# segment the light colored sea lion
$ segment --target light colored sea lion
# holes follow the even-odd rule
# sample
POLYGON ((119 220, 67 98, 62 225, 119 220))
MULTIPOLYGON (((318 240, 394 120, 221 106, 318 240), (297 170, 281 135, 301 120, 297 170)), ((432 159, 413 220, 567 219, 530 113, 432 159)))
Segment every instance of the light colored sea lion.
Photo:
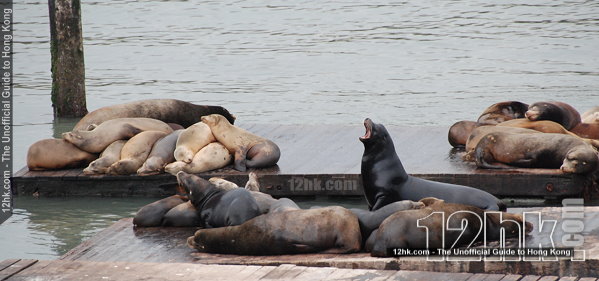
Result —
POLYGON ((222 178, 217 177, 213 177, 209 179, 209 182, 213 184, 218 188, 225 190, 229 190, 239 188, 239 186, 238 185, 234 183, 229 181, 222 178))
POLYGON ((96 174, 105 174, 110 166, 120 160, 121 151, 124 145, 128 141, 124 140, 118 140, 109 145, 101 154, 98 159, 90 163, 88 167, 83 170, 84 174, 89 174, 87 175, 96 174))
POLYGON ((591 124, 595 123, 599 123, 599 106, 596 106, 586 111, 581 115, 582 123, 591 124))
POLYGON ((505 126, 493 126, 480 126, 473 130, 466 143, 465 150, 466 154, 463 156, 463 160, 468 161, 474 161, 474 150, 479 141, 486 135, 490 133, 497 132, 504 132, 524 134, 541 133, 541 132, 534 130, 530 129, 513 127, 505 126))
POLYGON ((164 172, 164 168, 166 165, 175 161, 173 154, 175 149, 176 144, 179 134, 184 130, 177 130, 166 136, 157 141, 153 146, 151 151, 141 168, 137 170, 137 174, 142 175, 149 175, 158 174, 164 172))
POLYGON ((250 172, 248 175, 248 180, 245 186, 245 188, 251 191, 260 191, 260 183, 259 183, 257 174, 254 172, 250 172))
POLYGON ((174 152, 174 156, 175 160, 180 161, 187 163, 191 163, 194 156, 198 151, 206 146, 211 143, 216 141, 209 127, 205 123, 199 122, 186 129, 180 134, 176 144, 176 148, 174 152))
POLYGON ((213 114, 220 114, 224 116, 232 123, 235 121, 235 117, 229 113, 226 109, 220 106, 215 106, 197 105, 184 101, 173 99, 150 99, 103 107, 89 113, 85 116, 75 125, 74 130, 87 130, 88 126, 92 124, 100 124, 111 119, 122 118, 151 118, 160 120, 166 123, 175 123, 187 127, 197 122, 201 116, 213 114))
POLYGON ((487 108, 483 112, 479 117, 477 121, 478 125, 494 125, 510 120, 520 118, 524 118, 529 106, 527 104, 516 101, 507 101, 494 104, 487 108))
POLYGON ((390 248, 409 249, 423 249, 427 248, 434 249, 443 248, 447 249, 455 243, 455 247, 470 246, 476 241, 481 241, 485 236, 488 241, 499 240, 502 229, 506 238, 516 238, 532 231, 534 225, 524 221, 521 215, 502 212, 486 212, 479 208, 470 205, 446 203, 442 200, 430 197, 419 200, 427 206, 420 209, 405 210, 397 212, 385 219, 377 230, 373 239, 367 239, 366 250, 371 252, 371 256, 388 256, 390 248), (430 216, 434 212, 443 212, 444 216, 430 216), (421 224, 427 227, 418 227, 418 220, 421 224), (451 231, 456 229, 463 229, 463 231, 451 231), (481 231, 485 225, 484 233, 481 231), (427 220, 421 220, 429 216, 427 220))
POLYGON ((166 133, 171 133, 172 131, 171 127, 167 124, 159 120, 147 118, 120 118, 107 121, 99 125, 91 131, 83 131, 75 130, 62 134, 63 138, 83 150, 92 153, 100 153, 110 144, 118 140, 128 139, 143 131, 160 131, 166 133))
POLYGON ((96 154, 89 153, 78 148, 72 144, 62 139, 44 139, 34 143, 29 147, 27 155, 27 165, 29 170, 48 170, 70 168, 82 167, 89 164, 89 163, 97 158, 96 154))
POLYGON ((561 168, 563 172, 583 174, 596 171, 599 161, 596 149, 592 146, 579 138, 568 135, 547 133, 537 134, 516 134, 504 132, 494 132, 486 135, 480 140, 475 149, 474 156, 477 166, 483 168, 496 168, 494 169, 521 167, 524 168, 543 168, 556 169, 561 168))
POLYGON ((235 126, 228 122, 226 118, 217 114, 213 114, 208 116, 204 116, 200 119, 210 127, 214 136, 218 142, 222 143, 231 153, 234 153, 234 168, 239 171, 244 171, 248 168, 260 168, 272 166, 276 164, 280 157, 280 148, 273 142, 264 138, 255 135, 245 130, 235 126))
POLYGON ((558 123, 568 130, 570 130, 576 126, 581 122, 581 117, 578 111, 568 104, 561 102, 553 101, 548 102, 538 102, 531 105, 528 110, 525 114, 526 118, 532 121, 547 120, 553 121, 558 123))
POLYGON ((111 165, 106 173, 118 175, 126 175, 135 173, 143 164, 146 160, 155 142, 167 135, 167 133, 158 131, 145 131, 136 135, 126 142, 121 151, 121 156, 119 161, 111 165))
MULTIPOLYGON (((591 127, 595 125, 589 124, 585 124, 581 123, 574 128, 570 131, 566 130, 563 126, 555 122, 547 120, 531 121, 527 119, 523 118, 524 119, 516 119, 504 122, 497 125, 498 126, 503 126, 523 128, 532 129, 540 132, 547 133, 552 133, 565 134, 573 136, 579 138, 595 147, 599 148, 599 141, 594 138, 592 134, 586 134, 582 133, 582 127, 591 127)), ((599 129, 599 124, 597 125, 599 129)), ((599 138, 599 135, 596 136, 599 138)))
POLYGON ((279 212, 274 212, 255 217, 240 225, 234 226, 199 230, 187 240, 189 246, 200 251, 214 253, 245 255, 269 255, 309 253, 318 252, 336 254, 358 252, 361 247, 361 238, 360 229, 357 217, 350 211, 342 207, 336 206, 305 210, 298 209, 279 212))
POLYGON ((221 144, 217 142, 214 142, 209 144, 196 153, 190 164, 180 161, 176 161, 165 166, 165 171, 171 174, 175 175, 180 171, 195 174, 222 168, 228 165, 231 161, 232 157, 227 149, 221 144))

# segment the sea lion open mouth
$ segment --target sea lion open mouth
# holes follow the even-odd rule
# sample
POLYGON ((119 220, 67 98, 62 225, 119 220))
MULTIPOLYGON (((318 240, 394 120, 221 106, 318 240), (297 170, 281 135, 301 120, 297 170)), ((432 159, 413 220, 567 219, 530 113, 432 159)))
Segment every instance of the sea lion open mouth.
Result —
POLYGON ((364 124, 366 131, 365 135, 360 137, 361 140, 365 140, 370 139, 372 130, 372 121, 368 118, 367 117, 364 121, 364 124))

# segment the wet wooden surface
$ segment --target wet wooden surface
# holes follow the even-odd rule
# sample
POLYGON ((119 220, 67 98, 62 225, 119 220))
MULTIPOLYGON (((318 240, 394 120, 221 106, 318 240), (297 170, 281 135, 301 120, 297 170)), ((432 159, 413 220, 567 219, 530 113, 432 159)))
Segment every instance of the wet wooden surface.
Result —
MULTIPOLYGON (((264 192, 277 196, 330 195, 362 195, 360 168, 364 145, 357 139, 366 132, 363 126, 295 125, 256 125, 242 126, 247 130, 270 139, 279 145, 282 155, 277 166, 270 168, 257 170, 264 192)), ((447 127, 412 127, 388 126, 400 158, 408 173, 428 179, 471 186, 485 190, 499 197, 540 197, 553 198, 581 196, 585 189, 586 178, 580 176, 566 175, 555 169, 533 169, 491 170, 477 169, 474 164, 463 162, 461 158, 462 153, 454 151, 447 141, 447 127)), ((53 171, 29 171, 25 168, 13 176, 13 184, 18 194, 29 195, 36 192, 41 196, 141 196, 161 197, 173 194, 176 180, 174 176, 167 174, 148 176, 129 175, 125 176, 96 175, 92 176, 84 175, 81 169, 76 169, 53 171)), ((247 172, 238 172, 229 167, 200 175, 207 177, 216 176, 224 177, 239 184, 244 184, 247 179, 247 172)))
MULTIPOLYGON (((339 254, 318 254, 263 256, 244 256, 201 253, 187 247, 185 240, 195 232, 196 228, 134 228, 131 219, 123 219, 65 254, 59 259, 66 260, 103 262, 152 262, 218 264, 241 265, 276 266, 284 264, 293 264, 299 266, 349 268, 385 270, 414 270, 458 273, 462 272, 475 273, 502 274, 572 276, 599 276, 599 207, 585 207, 583 223, 585 227, 583 232, 584 244, 576 249, 584 251, 585 261, 573 261, 568 259, 537 261, 448 261, 432 262, 420 257, 384 258, 370 257, 369 253, 339 254)), ((562 239, 566 234, 563 229, 564 221, 564 209, 560 207, 548 208, 520 208, 507 210, 512 213, 531 212, 540 212, 542 220, 557 220, 553 236, 550 228, 544 228, 540 233, 539 222, 528 216, 527 220, 533 224, 535 231, 528 235, 525 242, 527 247, 537 247, 542 240, 552 237, 557 247, 563 247, 562 239)), ((581 256, 582 251, 578 251, 577 258, 581 256)), ((489 247, 497 247, 495 243, 489 247)))
POLYGON ((131 280, 248 280, 349 280, 432 280, 455 281, 479 281, 483 280, 492 281, 547 281, 551 280, 568 281, 596 281, 595 277, 570 277, 498 274, 447 273, 416 271, 345 269, 329 267, 309 267, 286 264, 277 266, 206 265, 183 263, 152 263, 67 261, 61 260, 49 261, 39 260, 7 260, 0 263, 11 264, 4 268, 0 268, 0 280, 131 280))

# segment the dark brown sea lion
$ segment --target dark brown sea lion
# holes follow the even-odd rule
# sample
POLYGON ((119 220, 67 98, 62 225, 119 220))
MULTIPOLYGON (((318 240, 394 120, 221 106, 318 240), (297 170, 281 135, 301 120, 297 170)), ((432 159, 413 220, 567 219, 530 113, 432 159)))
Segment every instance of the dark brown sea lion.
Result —
POLYGON ((498 210, 505 210, 505 204, 496 197, 485 191, 471 187, 432 181, 411 176, 405 170, 396 152, 391 136, 383 125, 374 123, 370 119, 366 119, 364 123, 367 133, 359 139, 365 147, 361 165, 361 172, 365 196, 369 206, 369 210, 376 210, 396 201, 407 200, 417 201, 426 197, 433 196, 454 203, 469 204, 483 209, 498 210))
POLYGON ((575 109, 571 106, 562 102, 553 101, 549 102, 538 102, 531 105, 528 110, 525 114, 528 119, 532 121, 547 120, 553 121, 558 123, 568 130, 570 130, 582 122, 581 121, 580 113, 575 109))
POLYGON ((468 246, 483 239, 484 235, 482 231, 484 222, 486 221, 485 232, 488 241, 499 239, 500 228, 504 229, 506 238, 515 238, 530 232, 533 227, 531 223, 524 222, 522 216, 503 212, 488 212, 470 205, 446 203, 442 200, 434 198, 424 198, 421 202, 425 203, 426 208, 396 212, 383 221, 371 240, 367 242, 366 250, 371 252, 371 256, 389 256, 389 248, 410 249, 435 249, 442 248, 447 249, 451 247, 468 246), (432 215, 434 212, 441 212, 445 215, 432 215))
POLYGON ((472 131, 478 126, 477 122, 471 121, 460 121, 453 124, 450 128, 448 134, 448 140, 450 144, 454 147, 464 147, 472 131))
POLYGON ((169 197, 159 200, 144 206, 137 212, 133 220, 134 225, 142 227, 146 227, 161 226, 163 221, 164 215, 169 211, 175 207, 186 202, 187 198, 178 195, 174 195, 169 197))
POLYGON ((592 146, 579 138, 568 135, 547 133, 537 134, 517 134, 502 132, 496 132, 485 135, 476 146, 474 154, 476 165, 482 168, 512 168, 516 167, 529 168, 561 168, 563 172, 583 174, 596 171, 597 170, 598 160, 597 150, 592 146))
POLYGON ((593 139, 595 140, 599 139, 599 123, 581 123, 575 127, 571 130, 571 132, 583 138, 593 139))
POLYGON ((220 228, 198 230, 195 235, 188 238, 188 245, 200 251, 214 253, 245 255, 273 255, 311 253, 317 252, 328 253, 350 253, 359 251, 361 247, 361 240, 360 229, 357 217, 350 210, 337 206, 305 210, 292 210, 270 213, 256 217, 240 225, 220 228))
POLYGON ((280 157, 280 149, 275 143, 271 141, 253 134, 241 128, 232 125, 227 119, 222 116, 217 114, 201 117, 202 122, 208 125, 217 141, 221 143, 232 153, 234 153, 234 168, 239 171, 244 171, 248 168, 261 168, 273 166, 277 163, 280 157))
POLYGON ((44 139, 34 143, 29 147, 27 155, 27 165, 29 170, 52 170, 59 169, 83 167, 87 165, 98 157, 97 154, 89 153, 80 149, 74 145, 62 139, 44 139))
POLYGON ((169 210, 164 216, 162 222, 162 226, 183 227, 198 227, 202 224, 198 213, 191 201, 187 201, 176 206, 169 210))
POLYGON ((197 105, 184 101, 173 99, 150 99, 103 107, 89 113, 85 116, 75 125, 74 130, 88 130, 89 126, 94 124, 98 125, 108 120, 119 118, 136 118, 140 117, 157 119, 169 123, 175 123, 187 127, 198 122, 202 116, 213 114, 218 114, 223 115, 232 125, 236 118, 228 112, 225 108, 218 106, 197 105))
POLYGON ((525 117, 525 113, 528 109, 528 105, 517 101, 507 101, 494 104, 487 108, 483 112, 479 117, 477 121, 478 125, 494 125, 510 120, 525 117))

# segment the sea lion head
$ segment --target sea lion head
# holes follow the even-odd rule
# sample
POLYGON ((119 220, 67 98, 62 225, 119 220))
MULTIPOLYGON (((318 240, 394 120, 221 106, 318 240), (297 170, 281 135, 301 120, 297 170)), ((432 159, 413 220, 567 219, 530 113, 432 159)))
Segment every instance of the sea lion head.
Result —
POLYGON ((137 170, 137 174, 142 175, 152 175, 159 174, 165 166, 163 162, 159 157, 151 157, 146 160, 142 166, 142 167, 137 170))
POLYGON ((194 153, 188 148, 184 146, 180 146, 175 149, 174 154, 175 159, 177 159, 180 161, 187 163, 191 163, 193 159, 194 155, 194 153))
POLYGON ((528 110, 525 114, 525 117, 532 121, 544 120, 548 120, 560 123, 561 114, 558 112, 560 111, 559 107, 552 103, 548 102, 538 102, 529 106, 528 110))
POLYGON ((108 168, 106 172, 107 174, 118 175, 125 175, 130 174, 136 171, 135 165, 136 165, 135 161, 134 161, 130 159, 123 159, 113 164, 108 168))
POLYGON ((418 201, 419 202, 424 204, 424 206, 430 206, 434 204, 440 204, 445 202, 444 200, 433 197, 425 197, 427 198, 423 198, 418 201))
POLYGON ((506 121, 518 118, 525 118, 525 113, 529 108, 528 104, 516 101, 507 101, 494 104, 489 107, 479 116, 478 123, 482 125, 494 125, 506 121))
POLYGON ((366 131, 365 135, 360 137, 360 141, 364 144, 365 147, 382 145, 386 145, 388 142, 392 141, 390 136, 386 128, 382 124, 378 124, 374 123, 371 119, 367 118, 364 120, 364 124, 366 131))
POLYGON ((591 172, 596 171, 598 167, 599 158, 597 153, 594 148, 586 145, 582 146, 577 146, 568 151, 561 167, 560 166, 560 170, 565 173, 572 173, 583 174, 591 172))
POLYGON ((487 233, 492 236, 499 235, 498 231, 502 227, 505 231, 505 238, 516 238, 522 235, 527 235, 531 233, 534 228, 533 224, 525 221, 522 215, 503 212, 489 212, 485 215, 488 220, 490 227, 486 231, 491 231, 496 233, 487 233))
POLYGON ((83 171, 84 174, 89 175, 98 174, 102 174, 107 173, 108 169, 108 168, 103 161, 98 161, 102 159, 98 159, 96 160, 91 162, 88 167, 86 167, 83 171))
POLYGON ((201 121, 211 127, 222 123, 224 124, 225 123, 229 125, 231 125, 231 123, 223 116, 219 114, 210 114, 212 115, 203 116, 201 117, 201 121))
POLYGON ((213 194, 222 190, 218 189, 215 185, 204 179, 200 177, 180 171, 176 174, 179 185, 185 188, 192 203, 199 210, 201 210, 200 206, 201 207, 205 200, 209 199, 213 194))

